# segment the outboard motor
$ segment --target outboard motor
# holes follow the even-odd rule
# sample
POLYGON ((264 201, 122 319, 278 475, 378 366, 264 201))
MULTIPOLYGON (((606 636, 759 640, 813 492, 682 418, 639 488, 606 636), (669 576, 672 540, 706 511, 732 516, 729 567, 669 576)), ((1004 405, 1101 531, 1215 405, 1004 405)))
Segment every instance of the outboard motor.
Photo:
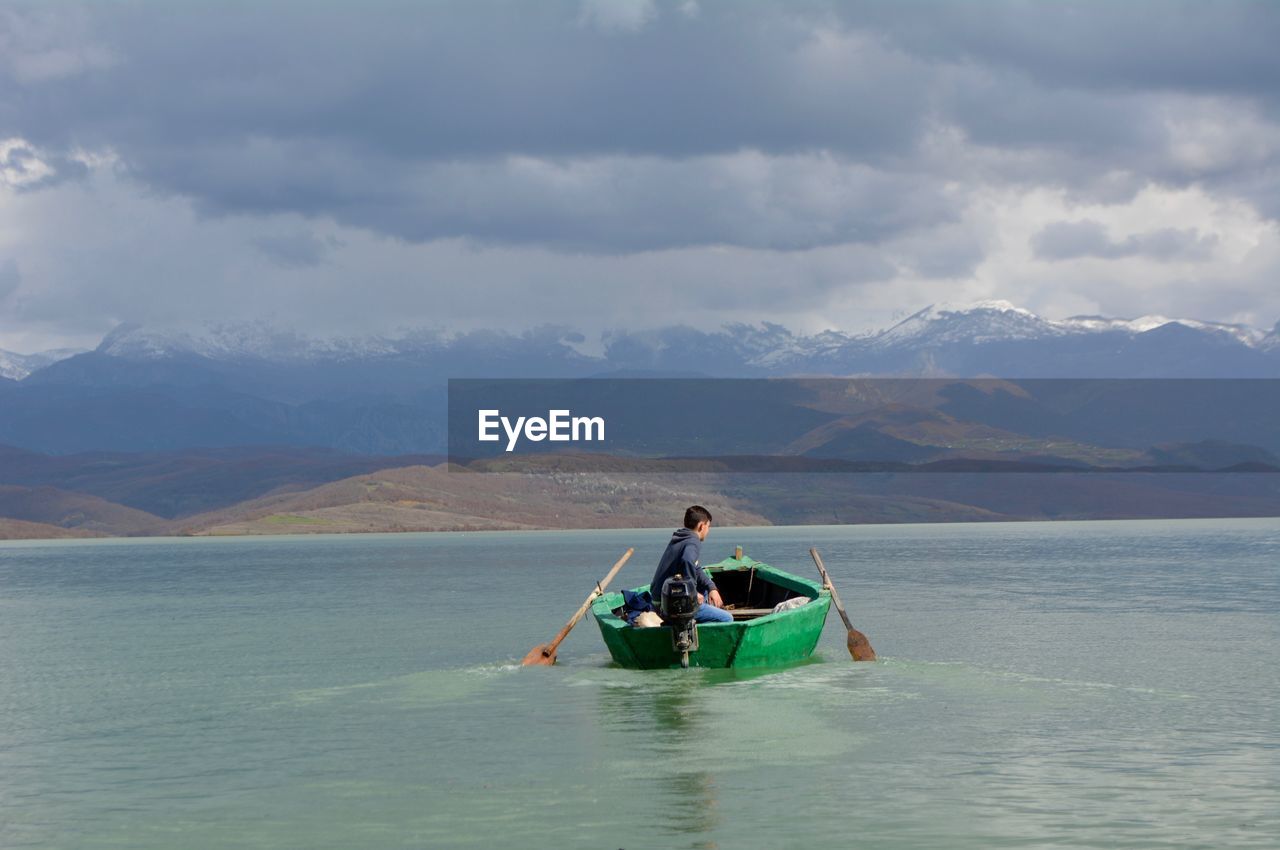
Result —
POLYGON ((686 669, 689 665, 689 652, 698 650, 698 638, 695 617, 699 605, 695 581, 678 574, 664 581, 661 591, 661 612, 663 618, 672 630, 672 648, 681 654, 681 666, 686 669))

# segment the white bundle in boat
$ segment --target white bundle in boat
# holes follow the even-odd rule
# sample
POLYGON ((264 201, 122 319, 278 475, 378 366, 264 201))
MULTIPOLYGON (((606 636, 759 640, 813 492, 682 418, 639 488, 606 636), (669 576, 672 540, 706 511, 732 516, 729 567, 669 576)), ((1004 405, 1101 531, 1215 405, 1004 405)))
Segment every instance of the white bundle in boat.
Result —
POLYGON ((651 611, 645 611, 638 615, 633 622, 633 627, 640 628, 648 628, 661 627, 663 623, 660 616, 656 613, 651 611))
POLYGON ((772 613, 776 613, 794 609, 803 606, 811 600, 805 596, 798 596, 782 601, 773 607, 772 613))

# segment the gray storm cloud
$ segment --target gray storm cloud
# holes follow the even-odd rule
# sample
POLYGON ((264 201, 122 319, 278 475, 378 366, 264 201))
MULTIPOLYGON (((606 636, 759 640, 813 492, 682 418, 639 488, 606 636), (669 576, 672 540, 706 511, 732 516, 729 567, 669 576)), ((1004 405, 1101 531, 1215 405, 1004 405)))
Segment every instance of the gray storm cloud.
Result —
POLYGON ((531 321, 531 301, 559 319, 607 325, 621 308, 633 321, 659 323, 661 310, 635 311, 627 287, 646 286, 673 299, 693 284, 723 297, 725 319, 791 315, 811 323, 848 321, 856 305, 887 310, 938 297, 1009 297, 1039 309, 1126 309, 1130 302, 1096 303, 1109 284, 1066 292, 1052 273, 1031 274, 1025 263, 1142 258, 1153 264, 1231 256, 1239 266, 1210 271, 1258 288, 1257 313, 1280 308, 1262 289, 1276 255, 1266 235, 1280 204, 1280 8, 1268 3, 739 3, 553 1, 420 4, 12 4, 0 13, 0 168, 17 234, 0 253, 24 271, 0 327, 67 322, 86 330, 112 319, 170 320, 187 304, 216 315, 293 309, 304 272, 308 291, 339 292, 343 279, 359 278, 372 323, 388 318, 483 321, 465 297, 442 291, 460 278, 487 297, 494 325, 531 321), (1097 209, 1131 204, 1150 191, 1198 193, 1200 210, 1114 240, 1097 209), (1223 208, 1243 204, 1262 236, 1231 254, 1223 208), (166 245, 153 245, 109 211, 136 204, 139 217, 165 220, 166 245), (1025 238, 1006 235, 1027 214, 1017 206, 1039 192, 1056 204, 1025 238), (100 250, 91 270, 64 254, 67 221, 84 220, 84 251, 100 250), (773 305, 751 271, 762 266, 778 274, 773 305), (1021 269, 999 253, 1033 246, 1021 269), (458 240, 487 255, 469 267, 458 240))

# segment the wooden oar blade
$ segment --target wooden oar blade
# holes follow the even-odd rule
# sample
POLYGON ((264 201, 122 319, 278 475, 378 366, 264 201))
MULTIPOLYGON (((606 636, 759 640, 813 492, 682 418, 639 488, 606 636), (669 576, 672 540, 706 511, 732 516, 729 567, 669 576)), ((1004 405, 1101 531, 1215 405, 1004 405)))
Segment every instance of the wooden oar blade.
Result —
POLYGON ((848 629, 847 646, 853 661, 876 661, 876 653, 865 635, 856 629, 848 629))
POLYGON ((877 658, 875 652, 866 636, 852 626, 838 593, 831 580, 820 555, 815 548, 810 548, 810 554, 823 580, 824 589, 829 591, 833 604, 836 608, 847 630, 847 646, 853 661, 873 661, 877 658))
POLYGON ((522 666, 549 666, 554 664, 556 660, 556 654, 554 650, 550 650, 546 644, 534 647, 525 657, 522 662, 522 666))

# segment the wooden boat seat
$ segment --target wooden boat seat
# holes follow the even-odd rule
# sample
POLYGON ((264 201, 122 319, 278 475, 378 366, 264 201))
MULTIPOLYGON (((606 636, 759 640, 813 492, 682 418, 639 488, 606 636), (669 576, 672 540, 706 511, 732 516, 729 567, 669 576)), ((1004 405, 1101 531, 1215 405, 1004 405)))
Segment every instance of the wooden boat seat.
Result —
POLYGON ((735 621, 753 619, 764 616, 772 613, 772 608, 735 608, 727 609, 732 614, 735 621))

